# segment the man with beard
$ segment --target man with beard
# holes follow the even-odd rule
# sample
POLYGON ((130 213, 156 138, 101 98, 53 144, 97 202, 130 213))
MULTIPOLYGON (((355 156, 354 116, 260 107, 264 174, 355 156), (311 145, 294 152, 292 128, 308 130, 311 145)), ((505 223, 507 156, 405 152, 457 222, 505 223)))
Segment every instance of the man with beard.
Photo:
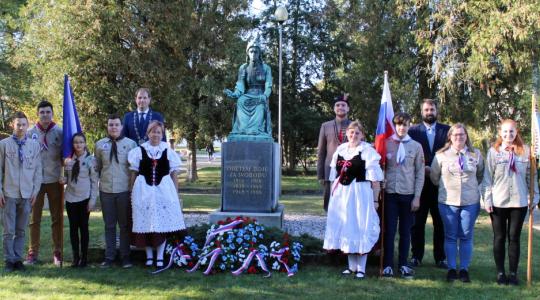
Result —
POLYGON ((346 129, 350 122, 348 118, 349 107, 348 94, 336 97, 334 100, 334 105, 335 119, 323 123, 321 127, 318 142, 318 148, 317 175, 319 182, 324 188, 324 210, 327 211, 329 202, 331 181, 329 181, 330 169, 330 164, 332 157, 338 146, 346 142, 347 142, 346 129))
POLYGON ((411 251, 412 253, 411 266, 419 266, 424 256, 425 242, 425 227, 428 213, 430 213, 433 223, 433 247, 435 263, 437 267, 446 269, 446 256, 444 250, 444 236, 443 225, 438 208, 438 187, 434 185, 429 179, 430 169, 431 164, 436 152, 443 147, 447 140, 447 134, 450 127, 446 125, 437 122, 437 103, 432 99, 424 99, 421 105, 421 114, 423 122, 414 126, 409 129, 409 134, 411 138, 421 144, 423 149, 425 162, 425 177, 426 177, 420 199, 420 206, 416 213, 414 225, 411 230, 411 251))

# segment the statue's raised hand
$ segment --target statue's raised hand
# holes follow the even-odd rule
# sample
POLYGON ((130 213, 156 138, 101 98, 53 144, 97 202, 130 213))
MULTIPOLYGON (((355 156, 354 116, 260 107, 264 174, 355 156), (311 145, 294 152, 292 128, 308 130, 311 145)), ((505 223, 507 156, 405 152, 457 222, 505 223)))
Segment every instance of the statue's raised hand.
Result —
POLYGON ((224 89, 224 91, 223 91, 227 97, 231 98, 236 99, 240 96, 238 95, 234 92, 229 89, 224 89))

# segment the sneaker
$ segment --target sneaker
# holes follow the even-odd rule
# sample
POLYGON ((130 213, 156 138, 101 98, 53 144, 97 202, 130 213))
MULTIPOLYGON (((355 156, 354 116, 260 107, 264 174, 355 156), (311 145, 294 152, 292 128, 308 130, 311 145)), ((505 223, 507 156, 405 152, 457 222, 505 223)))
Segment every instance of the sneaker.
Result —
POLYGON ((405 266, 401 266, 399 270, 403 279, 414 279, 414 271, 412 268, 405 266))
POLYGON ((25 271, 25 266, 24 266, 22 261, 18 261, 13 264, 13 266, 14 270, 21 271, 25 271))
POLYGON ((441 261, 436 262, 436 267, 442 269, 448 269, 448 266, 446 261, 445 260, 441 260, 441 261))
POLYGON ((340 274, 347 276, 350 275, 357 273, 356 272, 349 269, 347 269, 345 270, 340 274))
POLYGON ((409 263, 411 267, 417 267, 421 265, 421 260, 413 257, 412 259, 411 257, 410 263, 409 263))
POLYGON ((27 256, 25 262, 24 260, 24 264, 29 265, 33 265, 37 263, 38 261, 38 255, 33 252, 29 252, 27 256))
POLYGON ((126 269, 134 267, 133 266, 133 265, 129 259, 130 258, 125 258, 124 260, 123 258, 122 264, 122 268, 126 269))
POLYGON ((62 260, 61 253, 59 251, 55 251, 53 255, 53 261, 54 265, 58 266, 62 266, 62 260))
POLYGON ((463 269, 462 268, 459 272, 459 278, 462 282, 466 283, 470 283, 471 281, 469 277, 469 274, 467 270, 463 269))
POLYGON ((458 279, 457 273, 455 269, 451 269, 449 270, 448 271, 447 276, 446 278, 448 282, 453 282, 458 279))
POLYGON ((519 285, 519 282, 515 273, 510 273, 508 277, 508 284, 511 285, 515 286, 519 285))
POLYGON ((100 268, 108 268, 112 267, 113 263, 111 260, 106 259, 100 264, 100 268))
POLYGON ((508 279, 505 274, 506 273, 498 273, 496 282, 497 282, 498 285, 508 285, 508 279))
POLYGON ((5 265, 4 269, 6 273, 10 273, 14 271, 15 270, 14 265, 12 262, 5 262, 5 265))
POLYGON ((392 267, 388 266, 386 267, 385 267, 382 273, 383 278, 384 277, 388 277, 389 278, 394 276, 392 267))

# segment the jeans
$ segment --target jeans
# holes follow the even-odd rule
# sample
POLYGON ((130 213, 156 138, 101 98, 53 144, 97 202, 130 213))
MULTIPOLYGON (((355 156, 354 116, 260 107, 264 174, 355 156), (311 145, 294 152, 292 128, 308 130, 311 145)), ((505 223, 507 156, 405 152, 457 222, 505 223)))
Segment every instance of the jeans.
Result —
POLYGON ((460 265, 460 269, 464 270, 468 270, 472 257, 473 245, 474 225, 479 213, 480 207, 479 203, 463 206, 453 206, 439 203, 438 205, 442 221, 443 221, 445 238, 444 243, 444 248, 447 258, 448 269, 457 269, 457 257, 459 253, 460 265))
POLYGON ((3 235, 3 252, 5 261, 13 263, 23 260, 23 255, 25 239, 25 231, 29 218, 31 210, 31 204, 30 199, 5 197, 5 205, 2 211, 3 235))
POLYGON ((112 193, 100 192, 100 198, 103 217, 105 224, 105 235, 106 243, 105 258, 110 261, 114 261, 116 256, 116 225, 118 224, 120 231, 120 243, 119 247, 121 259, 128 259, 130 254, 130 242, 131 228, 129 222, 129 220, 131 213, 130 192, 112 193))
POLYGON ((398 267, 406 266, 411 239, 410 238, 411 228, 414 223, 414 214, 411 210, 411 203, 414 198, 414 194, 410 195, 392 194, 385 193, 384 206, 384 267, 394 267, 394 242, 399 220, 399 246, 398 267))

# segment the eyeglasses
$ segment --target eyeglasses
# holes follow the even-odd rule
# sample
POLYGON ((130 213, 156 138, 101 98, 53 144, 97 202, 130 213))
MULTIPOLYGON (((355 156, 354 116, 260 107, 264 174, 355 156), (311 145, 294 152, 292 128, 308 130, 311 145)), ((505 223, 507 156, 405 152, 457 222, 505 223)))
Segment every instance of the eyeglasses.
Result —
POLYGON ((460 133, 458 134, 453 134, 450 136, 455 137, 464 137, 467 135, 464 133, 460 133))

